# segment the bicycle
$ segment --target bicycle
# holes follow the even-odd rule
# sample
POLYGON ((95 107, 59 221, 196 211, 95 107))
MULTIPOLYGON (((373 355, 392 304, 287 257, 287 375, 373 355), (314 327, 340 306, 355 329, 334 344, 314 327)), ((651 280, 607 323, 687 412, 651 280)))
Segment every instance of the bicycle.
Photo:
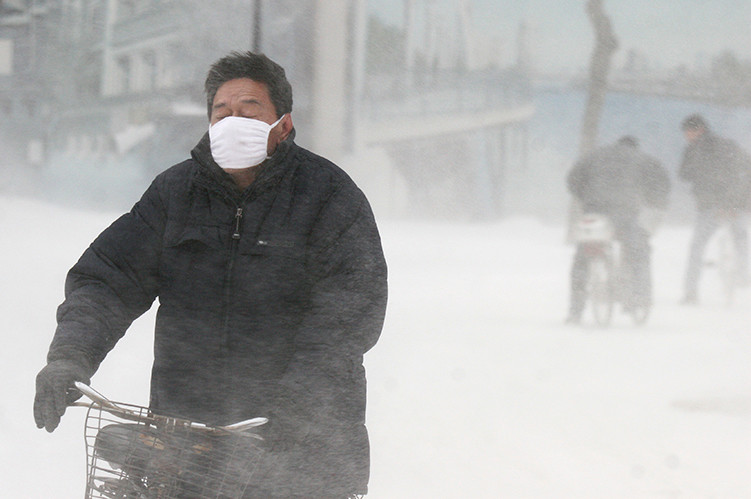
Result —
POLYGON ((606 327, 611 324, 616 304, 621 304, 623 311, 629 314, 636 325, 641 325, 645 323, 651 310, 649 304, 631 304, 633 278, 622 263, 620 243, 615 237, 613 225, 606 215, 594 213, 586 213, 580 217, 575 226, 574 239, 587 259, 587 279, 585 287, 587 299, 596 324, 601 327, 606 327))
POLYGON ((733 235, 730 218, 725 218, 718 228, 716 233, 710 241, 713 248, 707 253, 714 254, 715 259, 705 259, 705 266, 716 269, 722 291, 722 295, 726 306, 732 305, 736 289, 739 287, 740 266, 733 235))
POLYGON ((84 434, 87 458, 87 474, 85 499, 167 499, 190 498, 240 499, 248 486, 263 454, 262 437, 252 430, 268 422, 266 418, 255 418, 225 426, 209 426, 188 420, 155 414, 146 407, 111 401, 86 384, 76 382, 74 387, 92 402, 76 402, 72 405, 88 408, 84 434))

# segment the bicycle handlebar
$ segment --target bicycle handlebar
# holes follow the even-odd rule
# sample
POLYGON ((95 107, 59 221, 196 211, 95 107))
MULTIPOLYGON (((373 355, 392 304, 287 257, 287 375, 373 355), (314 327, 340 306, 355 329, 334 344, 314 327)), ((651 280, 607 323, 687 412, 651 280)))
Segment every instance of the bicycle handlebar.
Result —
POLYGON ((98 392, 88 385, 78 381, 74 381, 74 387, 84 395, 89 398, 92 402, 97 403, 103 407, 108 407, 117 410, 128 411, 128 409, 119 407, 118 405, 112 402, 103 395, 98 392))
MULTIPOLYGON (((111 401, 90 386, 78 381, 74 381, 74 387, 94 403, 100 406, 104 410, 111 413, 128 419, 132 419, 140 421, 146 419, 157 419, 156 415, 152 417, 146 417, 134 410, 111 401)), ((221 430, 231 432, 243 432, 267 423, 268 419, 264 417, 258 417, 223 426, 209 426, 201 423, 175 418, 165 417, 166 420, 179 421, 185 426, 199 430, 208 431, 221 430)), ((74 402, 72 406, 87 407, 92 404, 74 402)))

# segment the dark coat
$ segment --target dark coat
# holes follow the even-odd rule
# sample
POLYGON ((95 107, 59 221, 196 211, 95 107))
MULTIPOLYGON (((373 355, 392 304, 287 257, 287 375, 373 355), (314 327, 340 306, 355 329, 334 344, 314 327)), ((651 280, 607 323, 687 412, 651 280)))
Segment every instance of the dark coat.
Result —
POLYGON ((735 210, 748 208, 751 197, 751 157, 733 141, 721 137, 709 131, 705 131, 698 139, 686 147, 678 176, 692 184, 692 191, 696 199, 699 210, 720 209, 735 210))
POLYGON ((58 309, 58 327, 48 359, 65 357, 71 349, 82 352, 97 366, 133 321, 159 299, 151 388, 151 408, 157 412, 213 424, 226 424, 257 416, 270 416, 272 428, 283 421, 295 476, 282 479, 310 493, 319 486, 324 490, 364 491, 368 477, 368 444, 365 429, 365 378, 362 355, 376 343, 381 331, 386 305, 386 266, 375 221, 365 196, 344 172, 331 163, 294 144, 292 137, 280 144, 274 156, 261 165, 256 181, 241 194, 230 177, 213 162, 207 134, 192 151, 192 158, 161 173, 130 212, 116 221, 95 240, 68 274, 65 301, 58 309))
POLYGON ((584 210, 598 212, 620 217, 631 218, 638 216, 640 208, 647 206, 657 208, 666 208, 670 188, 670 182, 668 172, 657 159, 643 152, 633 145, 618 142, 600 148, 585 156, 574 165, 567 178, 568 191, 582 202, 584 210))

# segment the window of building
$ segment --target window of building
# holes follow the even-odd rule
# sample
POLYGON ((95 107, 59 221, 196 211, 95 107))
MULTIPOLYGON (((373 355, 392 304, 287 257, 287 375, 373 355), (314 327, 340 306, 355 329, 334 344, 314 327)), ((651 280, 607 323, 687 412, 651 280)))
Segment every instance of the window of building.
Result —
POLYGON ((7 75, 12 74, 13 70, 13 49, 14 45, 12 39, 9 39, 0 39, 0 75, 7 75))
POLYGON ((36 100, 30 99, 24 99, 24 112, 27 118, 31 118, 35 117, 38 111, 38 104, 36 100))
POLYGON ((152 0, 119 0, 117 4, 117 18, 123 19, 141 14, 147 10, 152 5, 152 0))
POLYGON ((0 114, 6 119, 12 116, 13 111, 13 107, 9 98, 0 98, 0 114))
POLYGON ((158 72, 156 55, 153 50, 148 50, 142 53, 143 77, 143 88, 146 90, 154 90, 157 86, 157 78, 158 72))
POLYGON ((128 93, 131 89, 132 70, 130 56, 121 56, 116 59, 117 75, 116 93, 128 93))
POLYGON ((133 16, 136 12, 136 0, 119 0, 117 3, 117 17, 121 19, 127 18, 133 16))

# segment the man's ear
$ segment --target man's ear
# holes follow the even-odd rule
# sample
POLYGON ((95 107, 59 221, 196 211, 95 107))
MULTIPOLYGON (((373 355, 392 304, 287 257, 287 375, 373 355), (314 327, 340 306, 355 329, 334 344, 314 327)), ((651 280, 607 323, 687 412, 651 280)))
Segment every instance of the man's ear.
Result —
POLYGON ((280 123, 281 130, 280 137, 281 141, 285 140, 291 132, 294 126, 292 118, 290 113, 287 113, 284 117, 280 123))
POLYGON ((272 155, 275 151, 278 144, 284 141, 290 134, 294 126, 290 114, 285 114, 281 121, 271 130, 267 147, 267 154, 272 155))

